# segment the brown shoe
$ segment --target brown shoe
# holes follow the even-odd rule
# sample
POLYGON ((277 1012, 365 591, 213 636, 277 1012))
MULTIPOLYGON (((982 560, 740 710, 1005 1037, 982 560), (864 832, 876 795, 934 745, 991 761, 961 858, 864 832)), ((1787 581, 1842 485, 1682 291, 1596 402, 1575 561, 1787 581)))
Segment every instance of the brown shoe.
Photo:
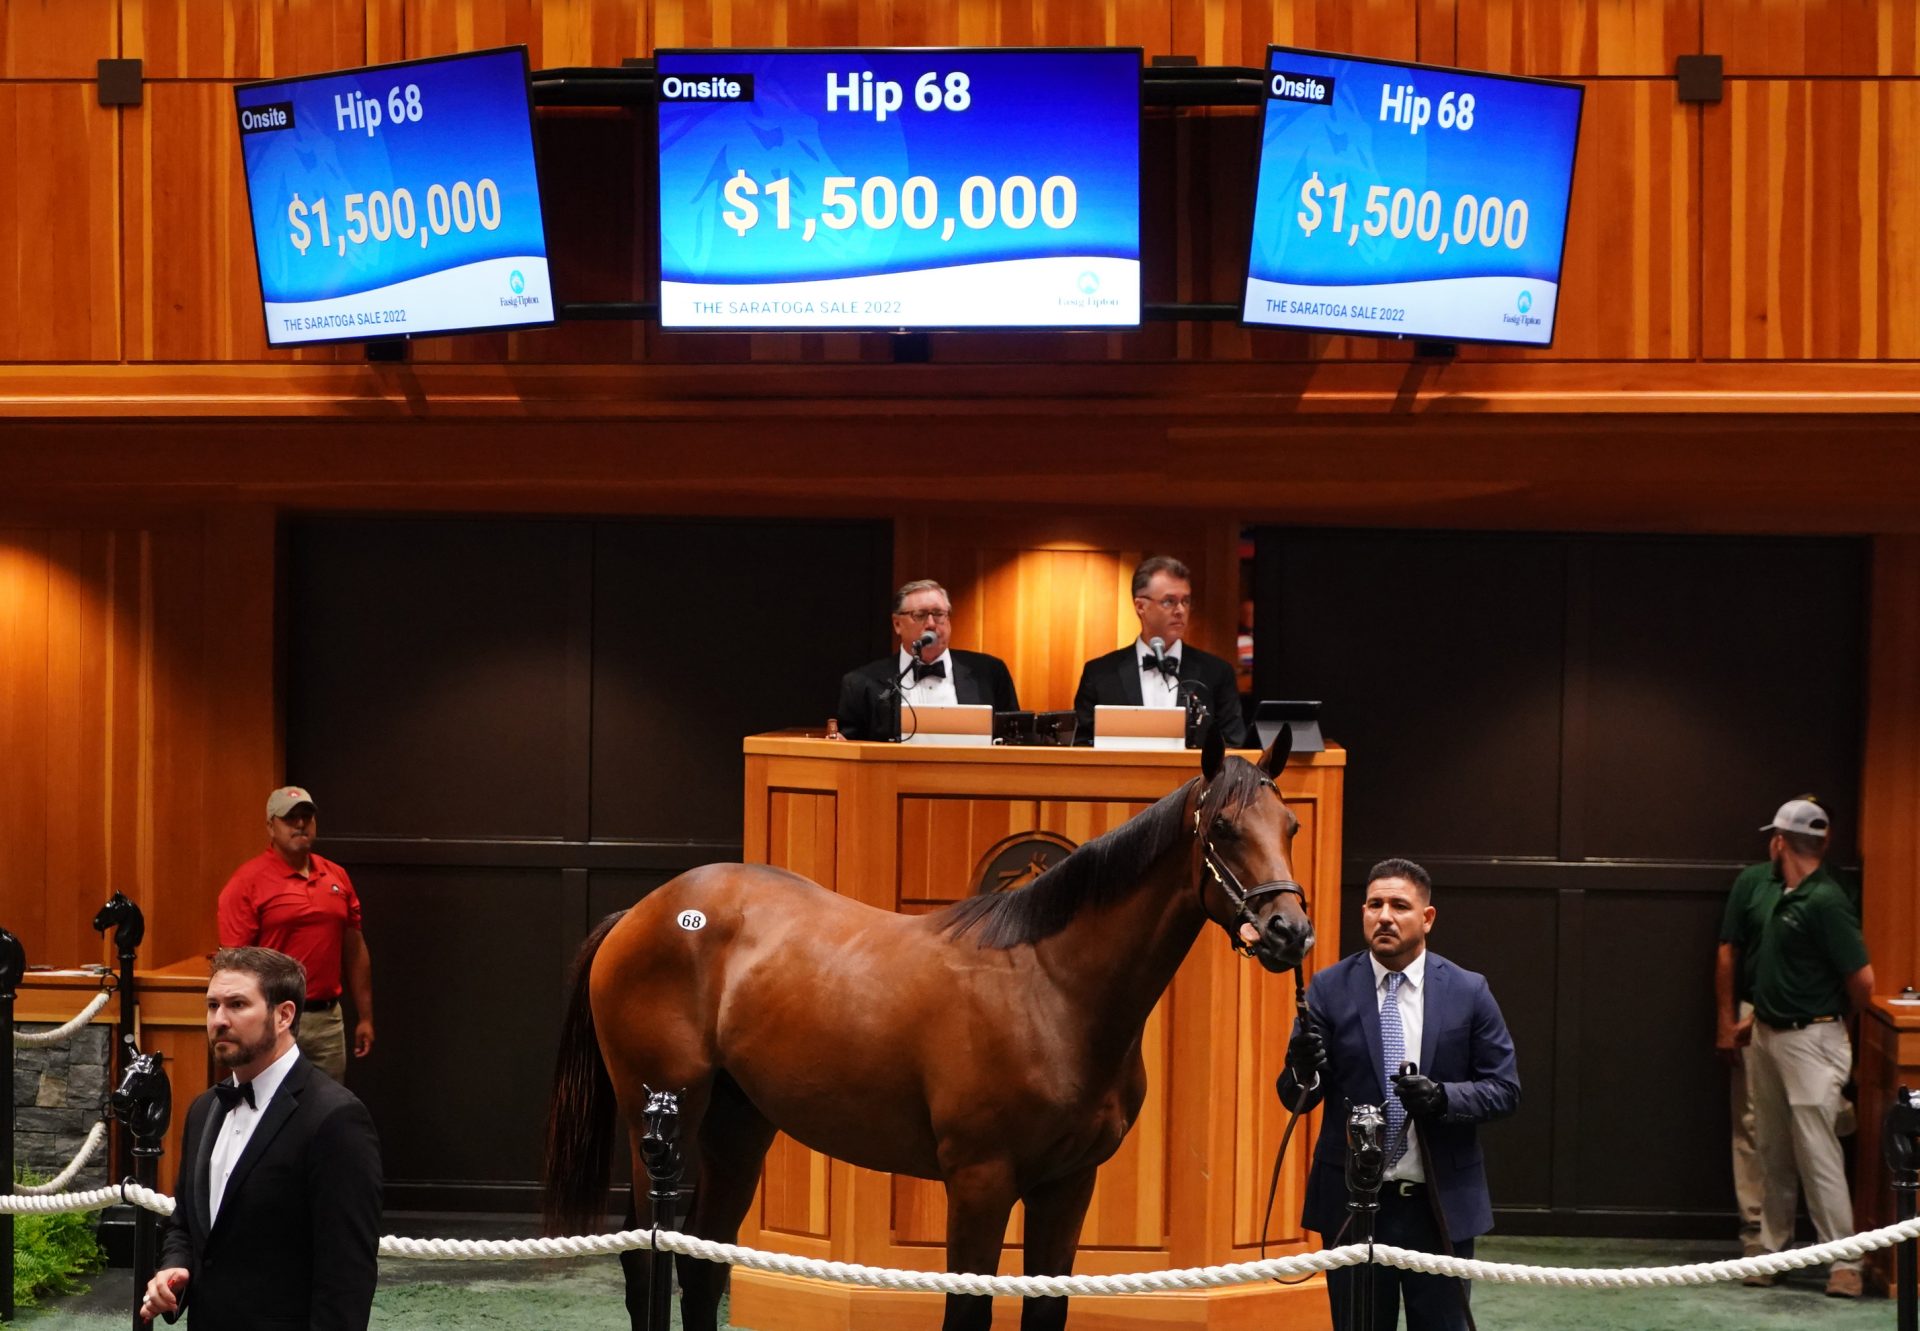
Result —
POLYGON ((1831 1271, 1825 1292, 1828 1297, 1857 1299, 1861 1297, 1863 1292, 1863 1283, 1860 1269, 1835 1267, 1831 1271))
POLYGON ((1742 1285, 1753 1287, 1769 1287, 1775 1284, 1776 1276, 1762 1273, 1747 1276, 1742 1279, 1742 1285))

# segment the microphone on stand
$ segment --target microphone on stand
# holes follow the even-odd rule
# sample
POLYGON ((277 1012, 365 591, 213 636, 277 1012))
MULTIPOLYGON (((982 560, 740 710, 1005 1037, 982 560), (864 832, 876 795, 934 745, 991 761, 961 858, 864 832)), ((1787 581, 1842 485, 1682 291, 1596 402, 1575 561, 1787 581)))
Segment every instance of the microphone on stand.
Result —
POLYGON ((1166 645, 1162 637, 1156 636, 1148 641, 1147 645, 1152 656, 1154 669, 1164 676, 1165 664, 1164 656, 1166 645))
MULTIPOLYGON (((897 742, 901 737, 902 729, 900 724, 898 704, 904 704, 911 710, 911 704, 905 696, 905 681, 923 650, 937 642, 937 634, 929 628, 914 643, 902 643, 910 659, 899 671, 891 687, 882 691, 879 702, 884 710, 883 724, 876 728, 876 734, 897 742)), ((917 732, 917 713, 915 728, 917 732)))

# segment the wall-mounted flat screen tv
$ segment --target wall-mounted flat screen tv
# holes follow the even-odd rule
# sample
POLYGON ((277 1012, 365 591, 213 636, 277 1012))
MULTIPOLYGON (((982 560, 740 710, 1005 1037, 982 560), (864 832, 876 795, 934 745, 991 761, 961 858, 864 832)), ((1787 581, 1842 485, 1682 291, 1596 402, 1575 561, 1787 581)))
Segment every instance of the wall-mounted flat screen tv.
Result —
POLYGON ((661 323, 675 329, 837 329, 1114 328, 1139 323, 1140 49, 669 50, 657 52, 661 323))
POLYGON ((1243 310, 1244 323, 1323 331, 1545 347, 1552 343, 1583 93, 1579 85, 1381 61, 1273 46, 1268 54, 1255 202, 1243 310))
POLYGON ((532 125, 526 48, 515 47, 235 87, 236 106, 269 344, 276 347, 551 324, 555 319, 532 125))

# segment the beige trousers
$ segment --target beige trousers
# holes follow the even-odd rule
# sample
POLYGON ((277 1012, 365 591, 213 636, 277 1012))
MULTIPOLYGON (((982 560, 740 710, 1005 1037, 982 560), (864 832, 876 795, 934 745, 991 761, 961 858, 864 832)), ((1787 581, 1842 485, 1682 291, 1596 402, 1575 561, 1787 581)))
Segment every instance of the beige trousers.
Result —
POLYGON ((295 1038, 301 1054, 337 1082, 344 1083, 347 1055, 342 1004, 336 1003, 331 1010, 302 1012, 295 1038))
MULTIPOLYGON (((1754 1113, 1757 1153, 1763 1179, 1761 1242, 1768 1251, 1780 1251, 1791 1245, 1797 1191, 1803 1192, 1819 1241, 1824 1243, 1853 1234, 1855 1225, 1837 1127, 1846 1107, 1842 1092, 1851 1064, 1851 1046, 1844 1023, 1833 1021, 1781 1032, 1758 1022, 1746 1057, 1748 1086, 1754 1113)), ((1859 1267, 1859 1261, 1835 1261, 1834 1268, 1859 1267)))
MULTIPOLYGON (((1744 1249, 1757 1248, 1760 1243, 1764 1180, 1759 1161, 1752 1104, 1749 1093, 1747 1064, 1752 1053, 1743 1049, 1741 1060, 1732 1065, 1730 1079, 1730 1104, 1733 1183, 1740 1220, 1740 1237, 1744 1249)), ((1750 1020, 1754 1012, 1750 1003, 1741 1003, 1739 1011, 1740 1020, 1750 1020)))

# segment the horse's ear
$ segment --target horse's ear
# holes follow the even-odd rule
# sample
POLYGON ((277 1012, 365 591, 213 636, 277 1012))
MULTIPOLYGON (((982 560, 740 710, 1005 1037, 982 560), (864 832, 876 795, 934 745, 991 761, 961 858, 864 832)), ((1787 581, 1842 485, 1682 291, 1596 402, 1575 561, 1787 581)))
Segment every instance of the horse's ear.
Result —
POLYGON ((1226 750, 1224 740, 1217 725, 1209 720, 1201 748, 1201 766, 1203 777, 1210 783, 1223 769, 1226 750))
POLYGON ((1264 753, 1258 764, 1261 771, 1270 778, 1277 780, 1291 753, 1292 738, 1290 723, 1283 723, 1273 742, 1264 753))

